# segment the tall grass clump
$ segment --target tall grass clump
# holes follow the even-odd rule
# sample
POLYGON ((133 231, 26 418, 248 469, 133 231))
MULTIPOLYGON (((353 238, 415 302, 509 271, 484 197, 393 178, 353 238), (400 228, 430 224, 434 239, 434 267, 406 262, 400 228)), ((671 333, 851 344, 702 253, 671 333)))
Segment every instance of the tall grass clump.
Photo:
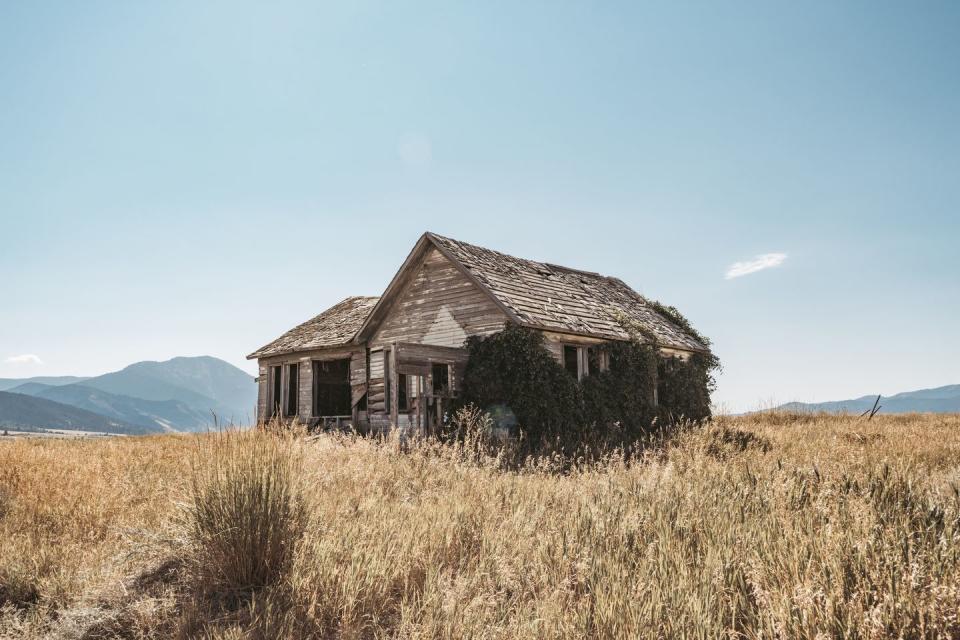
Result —
POLYGON ((294 439, 260 431, 241 432, 227 431, 200 440, 193 461, 189 528, 193 544, 194 569, 200 590, 207 596, 217 596, 235 604, 259 589, 277 585, 290 566, 307 520, 307 512, 300 482, 302 462, 294 439))

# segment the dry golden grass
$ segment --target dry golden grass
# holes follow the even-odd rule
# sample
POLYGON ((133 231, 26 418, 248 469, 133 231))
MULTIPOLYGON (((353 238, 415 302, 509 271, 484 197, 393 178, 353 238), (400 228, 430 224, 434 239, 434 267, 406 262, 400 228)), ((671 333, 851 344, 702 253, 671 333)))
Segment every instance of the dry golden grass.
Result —
POLYGON ((517 471, 502 471, 496 461, 428 443, 410 447, 332 436, 278 443, 262 433, 236 435, 228 448, 212 436, 131 438, 95 441, 22 440, 0 444, 0 634, 12 637, 284 637, 667 638, 960 637, 960 416, 879 416, 870 422, 853 418, 769 414, 720 420, 683 435, 629 466, 615 457, 562 474, 551 460, 532 461, 517 471), (239 589, 242 597, 222 599, 230 584, 211 579, 210 550, 212 538, 197 531, 197 498, 223 478, 210 471, 227 462, 249 489, 223 517, 240 527, 254 514, 275 513, 277 494, 295 502, 304 495, 307 521, 302 535, 289 534, 292 557, 279 575, 239 589), (277 465, 257 465, 256 448, 267 447, 277 465), (282 491, 261 491, 264 484, 289 481, 282 491))

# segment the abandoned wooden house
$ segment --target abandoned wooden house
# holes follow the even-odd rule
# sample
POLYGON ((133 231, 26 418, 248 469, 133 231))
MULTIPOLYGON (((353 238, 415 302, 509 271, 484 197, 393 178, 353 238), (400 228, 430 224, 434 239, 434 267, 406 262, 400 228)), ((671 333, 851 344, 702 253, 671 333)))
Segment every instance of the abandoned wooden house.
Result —
POLYGON ((349 297, 247 356, 259 364, 258 420, 295 417, 310 425, 353 425, 361 429, 382 429, 390 426, 430 428, 443 418, 444 408, 455 395, 468 357, 464 344, 468 336, 493 334, 511 323, 541 331, 552 354, 571 374, 580 378, 591 374, 589 348, 603 342, 630 339, 621 322, 624 317, 655 335, 662 351, 684 358, 705 348, 618 278, 519 258, 430 233, 423 234, 381 297, 349 297))

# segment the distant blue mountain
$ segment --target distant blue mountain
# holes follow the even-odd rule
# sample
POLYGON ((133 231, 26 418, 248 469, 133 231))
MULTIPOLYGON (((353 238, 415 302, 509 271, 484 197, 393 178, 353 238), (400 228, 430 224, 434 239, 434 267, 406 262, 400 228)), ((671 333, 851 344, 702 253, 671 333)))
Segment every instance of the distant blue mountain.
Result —
POLYGON ((58 388, 54 385, 47 384, 30 381, 5 390, 11 393, 16 393, 34 396, 38 395, 44 391, 51 389, 58 388))
MULTIPOLYGON (((960 385, 949 385, 941 387, 900 393, 880 398, 880 413, 960 413, 960 385)), ((872 395, 853 399, 816 403, 804 403, 796 402, 784 404, 780 408, 785 410, 835 413, 844 412, 860 414, 872 408, 878 396, 872 395)))
POLYGON ((163 362, 146 361, 133 364, 121 370, 85 380, 82 385, 114 394, 155 401, 176 400, 205 416, 201 423, 174 425, 177 429, 196 430, 213 424, 214 415, 219 423, 250 424, 253 418, 257 397, 257 388, 253 377, 227 362, 208 356, 194 357, 179 357, 163 362))
POLYGON ((24 394, 0 392, 0 429, 11 430, 59 429, 127 434, 131 435, 147 433, 152 430, 116 420, 79 408, 24 394))
POLYGON ((34 383, 52 386, 58 386, 77 383, 89 379, 85 377, 71 376, 39 376, 35 377, 18 379, 10 379, 0 378, 0 391, 7 391, 11 390, 15 387, 28 383, 34 383))
POLYGON ((211 422, 211 415, 177 400, 149 400, 123 395, 114 394, 83 384, 75 384, 60 386, 52 386, 35 383, 26 383, 10 390, 11 393, 20 393, 53 401, 90 411, 112 419, 141 427, 147 431, 154 432, 195 430, 204 428, 211 422))
POLYGON ((10 391, 56 402, 99 414, 105 418, 150 431, 199 431, 214 425, 214 415, 220 424, 250 425, 255 408, 257 389, 253 377, 227 362, 208 356, 195 357, 181 357, 162 362, 145 361, 133 364, 119 371, 90 378, 29 378, 9 386, 10 391))

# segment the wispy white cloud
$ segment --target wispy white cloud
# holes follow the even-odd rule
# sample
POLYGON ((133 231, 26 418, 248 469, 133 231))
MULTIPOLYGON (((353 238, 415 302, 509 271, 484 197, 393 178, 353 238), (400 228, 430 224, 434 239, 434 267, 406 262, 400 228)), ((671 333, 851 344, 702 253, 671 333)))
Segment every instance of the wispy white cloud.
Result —
POLYGON ((21 354, 23 355, 11 356, 5 359, 5 363, 19 365, 23 364, 44 365, 43 361, 35 354, 21 354))
POLYGON ((787 253, 768 253, 755 256, 751 260, 736 262, 729 266, 725 274, 725 279, 730 279, 737 278, 781 265, 787 258, 787 253))

